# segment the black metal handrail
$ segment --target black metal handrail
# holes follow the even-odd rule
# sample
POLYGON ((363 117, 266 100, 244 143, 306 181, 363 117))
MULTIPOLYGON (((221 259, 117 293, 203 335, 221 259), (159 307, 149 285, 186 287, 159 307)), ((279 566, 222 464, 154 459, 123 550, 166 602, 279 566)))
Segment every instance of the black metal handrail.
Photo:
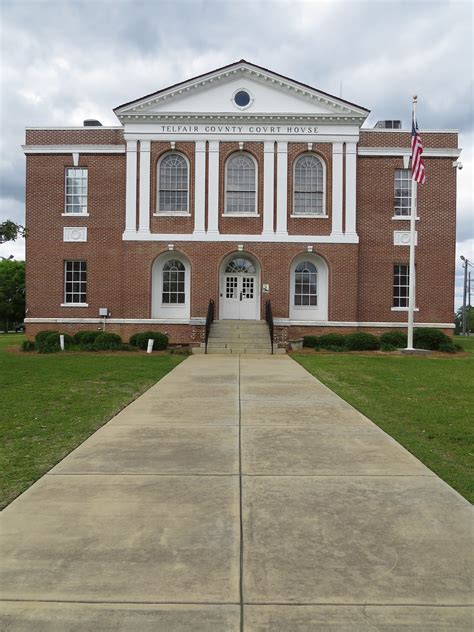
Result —
POLYGON ((205 352, 207 355, 207 350, 209 335, 212 323, 214 319, 214 315, 215 307, 214 300, 210 299, 209 301, 206 319, 205 328, 205 352))
POLYGON ((265 307, 265 319, 268 325, 270 334, 271 344, 271 352, 273 355, 274 349, 274 328, 272 308, 271 301, 267 299, 265 307))

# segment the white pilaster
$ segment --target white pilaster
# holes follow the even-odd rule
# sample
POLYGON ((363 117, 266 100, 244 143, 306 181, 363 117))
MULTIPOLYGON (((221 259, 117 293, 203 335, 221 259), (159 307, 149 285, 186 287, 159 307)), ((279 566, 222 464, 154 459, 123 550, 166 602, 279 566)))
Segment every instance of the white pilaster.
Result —
POLYGON ((208 233, 213 234, 218 234, 219 194, 219 141, 209 141, 208 172, 208 233))
POLYGON ((342 235, 343 207, 343 145, 339 142, 333 143, 332 162, 332 230, 331 235, 337 236, 342 235))
POLYGON ((345 220, 345 234, 356 235, 356 143, 346 143, 346 154, 345 177, 345 211, 346 215, 345 220))
POLYGON ((150 141, 146 140, 140 140, 140 161, 139 198, 139 232, 150 232, 150 141))
POLYGON ((288 142, 277 142, 277 220, 276 233, 281 235, 283 234, 287 235, 287 190, 288 168, 288 142))
POLYGON ((137 190, 136 186, 137 180, 137 141, 133 140, 127 140, 126 155, 126 207, 125 230, 128 231, 136 231, 136 198, 137 190))
POLYGON ((264 180, 263 184, 264 188, 263 209, 263 234, 268 234, 273 233, 274 215, 274 168, 275 152, 274 141, 264 142, 264 180))
POLYGON ((194 189, 195 195, 194 218, 194 234, 203 234, 205 231, 205 180, 206 146, 205 141, 195 141, 195 176, 194 189))

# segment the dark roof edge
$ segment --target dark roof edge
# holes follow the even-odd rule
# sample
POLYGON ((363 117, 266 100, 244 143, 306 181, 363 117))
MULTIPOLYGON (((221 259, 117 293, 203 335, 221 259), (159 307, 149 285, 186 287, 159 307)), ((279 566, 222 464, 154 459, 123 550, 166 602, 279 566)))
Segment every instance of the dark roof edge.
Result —
POLYGON ((263 71, 274 75, 282 79, 299 85, 303 87, 320 93, 326 96, 349 105, 360 109, 370 113, 369 109, 326 92, 309 85, 296 80, 243 59, 236 61, 218 68, 187 79, 172 85, 168 86, 157 91, 122 104, 114 108, 113 109, 114 113, 118 110, 122 108, 145 99, 151 98, 169 90, 176 88, 189 82, 204 78, 205 76, 225 70, 242 63, 248 64, 248 65, 263 71))

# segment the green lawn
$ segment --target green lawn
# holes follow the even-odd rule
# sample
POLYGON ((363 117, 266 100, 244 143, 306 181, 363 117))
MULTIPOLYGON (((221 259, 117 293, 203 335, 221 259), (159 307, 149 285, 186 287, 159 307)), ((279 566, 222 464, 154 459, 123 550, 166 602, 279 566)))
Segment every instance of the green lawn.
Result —
POLYGON ((469 339, 456 337, 456 341, 472 354, 468 357, 451 356, 435 357, 368 356, 347 354, 295 354, 291 356, 310 372, 407 448, 425 464, 470 501, 474 502, 474 436, 474 337, 469 339))
POLYGON ((44 355, 7 352, 8 348, 17 345, 24 339, 24 335, 2 334, 0 341, 0 508, 10 502, 123 407, 176 366, 184 358, 176 355, 158 354, 90 354, 72 353, 44 355))

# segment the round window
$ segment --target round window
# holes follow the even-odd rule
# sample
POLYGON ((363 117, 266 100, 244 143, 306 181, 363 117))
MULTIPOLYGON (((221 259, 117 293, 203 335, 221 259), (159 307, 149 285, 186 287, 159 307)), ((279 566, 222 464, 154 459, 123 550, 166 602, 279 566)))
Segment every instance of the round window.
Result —
POLYGON ((244 90, 239 90, 234 96, 234 101, 237 106, 243 108, 249 105, 251 98, 248 92, 244 90))

